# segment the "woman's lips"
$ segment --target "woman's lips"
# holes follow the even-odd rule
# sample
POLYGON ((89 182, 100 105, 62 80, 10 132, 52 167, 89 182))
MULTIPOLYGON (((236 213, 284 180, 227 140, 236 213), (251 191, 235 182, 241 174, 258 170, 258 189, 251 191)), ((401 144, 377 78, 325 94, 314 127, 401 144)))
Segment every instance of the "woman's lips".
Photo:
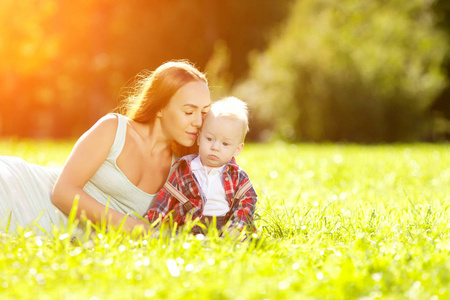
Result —
POLYGON ((188 136, 189 136, 193 139, 196 139, 197 137, 197 132, 194 133, 190 132, 186 132, 188 136))

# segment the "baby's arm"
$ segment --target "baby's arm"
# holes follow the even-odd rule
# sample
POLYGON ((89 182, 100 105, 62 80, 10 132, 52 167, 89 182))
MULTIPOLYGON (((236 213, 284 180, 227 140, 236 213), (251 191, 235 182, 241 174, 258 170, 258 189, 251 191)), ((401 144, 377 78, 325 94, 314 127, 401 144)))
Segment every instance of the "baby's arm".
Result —
POLYGON ((180 202, 175 196, 169 187, 178 190, 181 194, 184 189, 183 181, 180 178, 177 168, 163 187, 158 194, 155 204, 148 212, 147 215, 148 221, 151 223, 158 221, 162 222, 168 219, 169 215, 171 215, 174 223, 175 222, 179 224, 184 224, 187 210, 180 202))
POLYGON ((170 193, 168 193, 163 187, 158 194, 157 198, 153 207, 147 212, 147 216, 146 217, 151 224, 157 220, 162 221, 167 215, 170 210, 170 193))
MULTIPOLYGON (((253 227, 253 218, 255 210, 257 199, 257 194, 252 186, 246 193, 239 198, 237 202, 231 210, 231 219, 230 217, 231 222, 230 229, 236 229, 242 231, 246 227, 253 227)), ((247 177, 241 182, 240 187, 250 181, 248 177, 247 177)))

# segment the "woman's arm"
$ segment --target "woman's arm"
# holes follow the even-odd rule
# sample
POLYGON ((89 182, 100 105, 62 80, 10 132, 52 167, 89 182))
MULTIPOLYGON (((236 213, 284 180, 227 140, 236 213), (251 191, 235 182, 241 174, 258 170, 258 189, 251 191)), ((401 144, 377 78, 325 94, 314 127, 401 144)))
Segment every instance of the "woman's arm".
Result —
MULTIPOLYGON (((53 189, 52 199, 52 203, 60 209, 60 210, 68 215, 73 205, 75 196, 79 195, 77 218, 83 214, 94 223, 100 223, 102 219, 106 220, 108 225, 119 227, 125 215, 109 208, 105 216, 105 206, 93 198, 83 190, 84 186, 106 159, 115 137, 118 121, 116 116, 111 115, 101 119, 77 141, 57 180, 53 189)), ((128 217, 124 226, 126 230, 130 231, 137 225, 142 225, 147 228, 145 222, 128 217)))

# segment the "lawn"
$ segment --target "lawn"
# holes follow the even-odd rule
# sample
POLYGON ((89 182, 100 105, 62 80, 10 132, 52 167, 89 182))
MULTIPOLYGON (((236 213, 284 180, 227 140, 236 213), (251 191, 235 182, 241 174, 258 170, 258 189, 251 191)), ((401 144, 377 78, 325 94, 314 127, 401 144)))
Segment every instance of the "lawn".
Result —
MULTIPOLYGON (((54 232, 54 237, 36 236, 29 230, 1 237, 0 264, 0 298, 6 299, 303 299, 450 299, 450 144, 369 145, 300 144, 292 145, 279 142, 268 144, 248 144, 237 160, 249 175, 259 196, 256 220, 258 232, 245 242, 238 242, 228 237, 220 238, 213 234, 196 236, 184 233, 167 238, 141 238, 100 228, 89 237, 71 243, 69 229, 54 232)), ((71 148, 72 142, 0 140, 0 154, 18 156, 42 165, 57 166, 63 163, 71 148)))

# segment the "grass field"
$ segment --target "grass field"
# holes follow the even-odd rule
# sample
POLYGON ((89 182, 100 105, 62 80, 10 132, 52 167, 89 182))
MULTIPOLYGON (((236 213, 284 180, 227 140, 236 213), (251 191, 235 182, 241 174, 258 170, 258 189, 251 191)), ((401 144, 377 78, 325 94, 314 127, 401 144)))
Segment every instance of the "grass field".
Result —
MULTIPOLYGON (((204 237, 182 234, 165 239, 133 238, 123 233, 103 230, 77 243, 70 242, 70 235, 63 231, 53 237, 39 237, 26 230, 16 236, 2 235, 0 255, 0 299, 296 299, 450 299, 450 144, 382 145, 377 146, 290 144, 274 143, 265 145, 249 144, 238 158, 238 163, 248 172, 259 196, 256 224, 259 232, 246 242, 237 242, 229 238, 219 238, 213 234, 204 237)), ((72 143, 39 142, 2 140, 0 144, 0 154, 20 156, 31 162, 53 166, 62 164, 70 151, 72 143)))

